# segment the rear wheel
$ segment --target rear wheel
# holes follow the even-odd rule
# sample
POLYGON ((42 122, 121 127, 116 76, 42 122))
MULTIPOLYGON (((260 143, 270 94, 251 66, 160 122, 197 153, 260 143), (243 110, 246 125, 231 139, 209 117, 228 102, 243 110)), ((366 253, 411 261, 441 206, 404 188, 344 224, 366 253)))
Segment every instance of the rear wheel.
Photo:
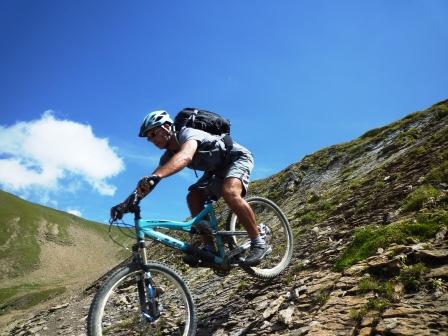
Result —
MULTIPOLYGON (((256 277, 264 279, 270 279, 275 277, 282 273, 289 264, 292 257, 293 249, 293 235, 288 220, 280 208, 275 203, 268 199, 254 196, 246 198, 246 200, 255 214, 257 224, 260 230, 262 236, 264 236, 266 242, 272 249, 271 253, 265 257, 257 267, 241 266, 245 271, 256 277)), ((230 231, 244 231, 245 229, 239 222, 237 216, 231 212, 226 224, 226 229, 230 231)), ((236 248, 247 242, 247 237, 233 236, 230 238, 231 248, 236 248)))
POLYGON ((151 280, 144 280, 144 273, 139 266, 129 265, 114 272, 106 281, 95 296, 89 311, 87 328, 89 336, 112 335, 181 335, 185 336, 194 335, 196 328, 196 313, 194 305, 189 289, 181 277, 172 269, 165 264, 152 262, 148 264, 151 280))

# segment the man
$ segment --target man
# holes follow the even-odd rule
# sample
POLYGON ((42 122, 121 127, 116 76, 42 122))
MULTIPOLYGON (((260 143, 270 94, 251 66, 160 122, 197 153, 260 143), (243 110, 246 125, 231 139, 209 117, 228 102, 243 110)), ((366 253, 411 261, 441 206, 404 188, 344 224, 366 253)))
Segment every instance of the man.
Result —
MULTIPOLYGON (((179 130, 175 130, 173 121, 166 111, 155 111, 150 113, 145 117, 141 126, 139 136, 145 137, 157 147, 165 150, 160 160, 159 166, 153 171, 152 175, 142 178, 137 185, 136 192, 143 199, 157 184, 160 180, 176 173, 186 167, 204 172, 204 174, 196 183, 189 187, 187 202, 192 216, 196 215, 202 210, 208 194, 216 199, 222 196, 230 208, 236 215, 247 231, 251 241, 251 247, 248 255, 244 262, 249 266, 257 266, 270 249, 260 235, 253 212, 248 203, 243 198, 247 191, 251 171, 253 167, 253 158, 251 153, 241 145, 234 143, 229 151, 222 136, 212 134, 196 129, 184 126, 179 130)), ((129 199, 111 209, 111 217, 115 219, 121 217, 123 213, 128 211, 129 199)))

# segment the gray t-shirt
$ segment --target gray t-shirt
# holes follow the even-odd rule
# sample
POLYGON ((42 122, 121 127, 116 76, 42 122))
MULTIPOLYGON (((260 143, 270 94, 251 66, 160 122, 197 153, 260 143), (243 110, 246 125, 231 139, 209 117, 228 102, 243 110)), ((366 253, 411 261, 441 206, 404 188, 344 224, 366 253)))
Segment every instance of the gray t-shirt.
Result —
MULTIPOLYGON (((242 155, 253 156, 248 149, 234 142, 230 155, 226 162, 225 155, 226 148, 221 136, 211 134, 194 128, 184 127, 178 132, 177 137, 180 145, 182 145, 189 140, 196 140, 198 143, 198 147, 192 161, 188 166, 189 168, 201 171, 216 171, 222 169, 236 160, 242 155)), ((176 152, 167 149, 160 159, 160 165, 165 164, 176 152)))

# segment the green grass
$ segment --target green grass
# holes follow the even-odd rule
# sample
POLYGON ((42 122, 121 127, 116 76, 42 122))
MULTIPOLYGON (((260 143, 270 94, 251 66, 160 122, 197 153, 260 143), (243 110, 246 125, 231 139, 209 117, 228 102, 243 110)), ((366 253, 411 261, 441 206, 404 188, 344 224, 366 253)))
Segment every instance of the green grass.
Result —
POLYGON ((369 310, 376 310, 382 312, 389 306, 390 306, 390 302, 386 299, 382 298, 372 298, 374 299, 370 299, 366 305, 366 308, 369 310))
POLYGON ((418 291, 421 286, 423 282, 423 274, 427 271, 427 267, 421 263, 416 263, 418 264, 408 266, 406 265, 402 268, 400 274, 398 278, 399 280, 407 291, 418 291))
POLYGON ((378 248, 386 248, 394 243, 401 244, 407 243, 411 238, 422 241, 432 238, 441 229, 442 225, 448 225, 448 212, 444 211, 437 214, 419 216, 416 222, 410 221, 394 223, 382 227, 374 226, 369 226, 356 230, 353 241, 344 252, 342 256, 336 261, 335 268, 336 271, 341 271, 350 266, 375 254, 378 248))
POLYGON ((426 177, 427 180, 433 183, 448 183, 448 159, 444 161, 440 164, 440 165, 434 168, 430 171, 426 177))
POLYGON ((0 307, 0 315, 7 313, 12 310, 22 310, 27 309, 38 304, 46 301, 65 292, 66 288, 64 287, 55 287, 57 288, 43 289, 38 291, 34 290, 24 295, 16 296, 15 295, 19 290, 19 288, 15 288, 5 289, 0 290, 1 295, 3 296, 0 307))
POLYGON ((349 312, 350 317, 359 323, 360 323, 369 311, 375 310, 381 312, 390 306, 394 293, 394 285, 392 281, 379 281, 372 277, 362 278, 358 285, 358 293, 366 293, 373 292, 376 294, 374 298, 369 299, 367 303, 360 308, 355 309, 351 309, 349 312))
POLYGON ((0 288, 0 305, 1 305, 9 300, 14 297, 21 293, 30 291, 38 289, 41 287, 39 284, 24 284, 22 285, 10 287, 0 288))
POLYGON ((0 190, 0 261, 11 266, 6 273, 0 274, 0 279, 17 277, 31 271, 39 266, 40 249, 39 234, 43 235, 46 240, 63 245, 70 245, 73 243, 69 233, 69 227, 74 225, 98 233, 98 238, 108 239, 107 232, 107 226, 85 220, 70 214, 28 202, 21 199, 13 195, 0 190))
POLYGON ((390 300, 393 298, 394 290, 394 286, 392 281, 379 281, 371 277, 367 277, 362 279, 358 285, 359 291, 362 293, 373 292, 386 299, 390 300))
POLYGON ((420 210, 426 202, 428 202, 432 198, 434 198, 441 194, 437 189, 430 185, 424 185, 419 187, 407 196, 403 203, 402 207, 404 212, 408 212, 420 210))

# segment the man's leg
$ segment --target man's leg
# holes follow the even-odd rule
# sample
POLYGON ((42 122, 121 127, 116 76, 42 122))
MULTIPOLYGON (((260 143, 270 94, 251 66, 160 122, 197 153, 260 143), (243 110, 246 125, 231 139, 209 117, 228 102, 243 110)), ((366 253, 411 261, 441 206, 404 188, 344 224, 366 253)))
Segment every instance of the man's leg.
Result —
MULTIPOLYGON (((192 189, 187 196, 187 203, 192 217, 197 215, 204 209, 204 205, 206 200, 206 197, 204 193, 201 189, 192 189)), ((210 251, 214 251, 214 240, 212 236, 206 235, 201 235, 202 241, 206 248, 210 250, 210 251)))
POLYGON ((243 186, 240 180, 237 178, 230 177, 225 179, 223 183, 223 192, 222 196, 232 211, 236 214, 238 218, 240 223, 244 226, 249 235, 251 239, 255 238, 259 235, 259 231, 256 222, 255 215, 249 205, 242 196, 243 192, 243 186))
POLYGON ((193 189, 188 193, 187 198, 187 202, 190 212, 193 217, 200 213, 204 208, 204 204, 206 200, 204 195, 202 191, 199 189, 193 189))
POLYGON ((251 248, 249 254, 245 260, 245 264, 251 266, 258 265, 269 250, 268 246, 260 236, 256 221, 255 215, 249 204, 243 199, 243 184, 238 178, 231 177, 224 179, 223 186, 223 197, 224 199, 231 209, 237 216, 239 221, 246 229, 251 240, 251 248))

